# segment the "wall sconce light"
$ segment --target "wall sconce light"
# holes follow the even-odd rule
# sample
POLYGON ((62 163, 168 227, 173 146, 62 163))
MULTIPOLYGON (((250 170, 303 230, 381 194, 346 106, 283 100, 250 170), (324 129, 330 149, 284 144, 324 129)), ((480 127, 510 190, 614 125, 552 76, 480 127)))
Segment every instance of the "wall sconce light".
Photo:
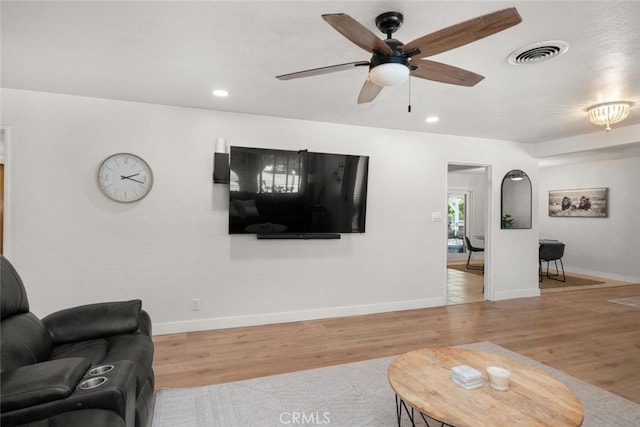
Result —
POLYGON ((519 170, 513 170, 508 173, 507 172, 506 178, 507 178, 513 181, 522 181, 526 175, 523 171, 519 170))
POLYGON ((229 156, 227 152, 227 146, 225 138, 218 137, 216 141, 216 146, 214 154, 213 171, 213 183, 219 183, 228 184, 230 181, 229 156))
POLYGON ((625 101, 617 101, 615 102, 609 102, 595 105, 588 108, 587 113, 590 121, 597 125, 606 125, 606 131, 610 131, 611 129, 610 125, 616 123, 620 122, 628 116, 632 103, 625 101))

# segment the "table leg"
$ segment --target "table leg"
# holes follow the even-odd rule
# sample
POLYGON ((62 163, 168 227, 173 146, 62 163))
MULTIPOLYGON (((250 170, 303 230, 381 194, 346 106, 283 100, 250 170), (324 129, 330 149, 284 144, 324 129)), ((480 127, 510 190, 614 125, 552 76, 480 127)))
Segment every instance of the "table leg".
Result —
MULTIPOLYGON (((402 407, 406 411, 409 418, 411 422, 411 427, 416 427, 414 420, 414 410, 412 406, 410 411, 403 399, 399 398, 396 393, 396 407, 398 427, 401 427, 402 411, 402 407)), ((428 427, 428 423, 427 426, 428 427)))
MULTIPOLYGON (((409 408, 402 398, 400 398, 396 393, 396 407, 397 419, 398 427, 401 427, 401 423, 403 408, 406 412, 408 417, 411 422, 411 427, 416 427, 415 420, 414 408, 412 406, 410 411, 409 408)), ((426 426, 430 427, 429 423, 426 417, 422 412, 418 412, 422 418, 426 426)), ((441 427, 446 427, 444 426, 453 427, 441 421, 441 427)), ((434 420, 438 422, 440 421, 434 420)))

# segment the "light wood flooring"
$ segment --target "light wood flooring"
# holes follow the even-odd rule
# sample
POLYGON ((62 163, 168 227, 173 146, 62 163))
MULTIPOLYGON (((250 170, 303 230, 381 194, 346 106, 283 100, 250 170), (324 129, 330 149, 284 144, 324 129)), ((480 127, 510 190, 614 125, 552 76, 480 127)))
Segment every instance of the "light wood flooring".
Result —
MULTIPOLYGON (((468 273, 452 269, 447 269, 447 304, 450 305, 484 301, 484 277, 476 274, 468 273)), ((458 262, 458 264, 465 264, 465 262, 458 262)))
POLYGON ((157 387, 188 387, 225 382, 400 354, 415 348, 456 345, 481 341, 489 341, 568 373, 582 380, 639 403, 640 395, 640 309, 613 303, 606 300, 640 295, 640 285, 621 286, 613 281, 606 287, 547 293, 535 297, 493 302, 485 301, 432 308, 339 318, 156 336, 154 366, 157 387))

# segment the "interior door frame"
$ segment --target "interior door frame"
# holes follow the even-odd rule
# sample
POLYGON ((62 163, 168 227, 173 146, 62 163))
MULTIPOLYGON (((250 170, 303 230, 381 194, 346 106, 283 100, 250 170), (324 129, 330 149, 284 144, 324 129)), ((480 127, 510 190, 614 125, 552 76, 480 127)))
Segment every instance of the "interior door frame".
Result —
MULTIPOLYGON (((484 176, 486 196, 485 202, 484 229, 484 299, 491 300, 492 294, 492 269, 493 252, 492 237, 493 231, 492 224, 493 212, 494 186, 492 177, 493 175, 493 164, 489 163, 485 163, 451 160, 446 160, 445 165, 445 182, 443 199, 445 207, 448 206, 449 180, 449 165, 457 165, 484 168, 484 176)), ((444 304, 446 307, 447 295, 447 257, 448 247, 447 243, 448 233, 448 221, 443 221, 443 241, 441 247, 443 248, 444 256, 443 270, 444 272, 444 282, 442 287, 444 304)))
POLYGON ((3 157, 4 169, 2 211, 2 236, 0 236, 2 240, 2 254, 10 257, 12 237, 10 224, 11 224, 11 166, 11 131, 10 126, 4 125, 0 125, 0 142, 3 146, 3 157))

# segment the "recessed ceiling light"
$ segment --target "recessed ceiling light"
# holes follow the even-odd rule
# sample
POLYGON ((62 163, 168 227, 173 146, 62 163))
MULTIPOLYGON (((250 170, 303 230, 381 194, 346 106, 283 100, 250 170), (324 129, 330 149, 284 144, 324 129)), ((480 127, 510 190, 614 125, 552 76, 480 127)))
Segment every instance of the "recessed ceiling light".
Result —
POLYGON ((217 97, 226 97, 229 95, 228 91, 221 89, 217 89, 212 91, 212 94, 217 97))
POLYGON ((425 119, 426 124, 427 123, 435 123, 439 121, 439 117, 435 116, 430 116, 425 119))

